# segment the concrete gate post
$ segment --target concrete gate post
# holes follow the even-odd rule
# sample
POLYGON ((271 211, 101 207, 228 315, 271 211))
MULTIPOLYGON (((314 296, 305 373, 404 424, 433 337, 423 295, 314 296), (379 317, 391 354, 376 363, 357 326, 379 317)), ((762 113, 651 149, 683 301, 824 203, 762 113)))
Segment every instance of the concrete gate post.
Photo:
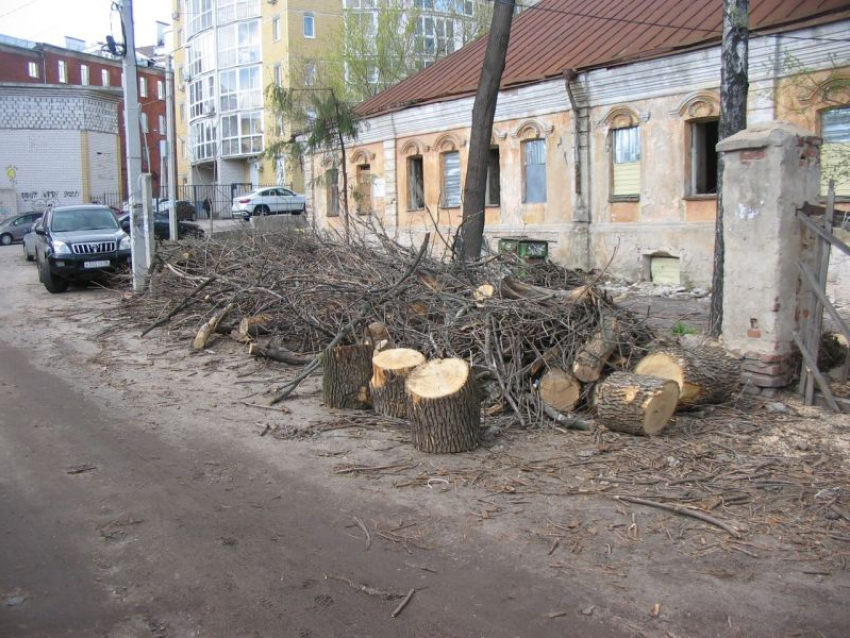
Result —
POLYGON ((798 261, 812 261, 812 241, 803 236, 795 211, 805 203, 817 203, 820 183, 819 148, 821 140, 807 131, 786 122, 773 121, 756 124, 720 142, 716 149, 725 154, 723 185, 725 254, 722 335, 725 346, 731 351, 742 356, 745 388, 752 393, 770 393, 766 389, 785 386, 792 382, 797 366, 797 357, 792 337, 801 319, 808 316, 811 300, 800 295, 798 261))

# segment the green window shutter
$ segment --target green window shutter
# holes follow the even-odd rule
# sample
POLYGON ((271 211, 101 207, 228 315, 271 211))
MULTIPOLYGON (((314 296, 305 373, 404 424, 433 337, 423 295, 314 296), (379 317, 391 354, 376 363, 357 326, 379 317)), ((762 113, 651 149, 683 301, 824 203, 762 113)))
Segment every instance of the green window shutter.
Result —
POLYGON ((640 161, 625 163, 615 163, 613 167, 613 196, 620 196, 639 195, 640 191, 640 161))

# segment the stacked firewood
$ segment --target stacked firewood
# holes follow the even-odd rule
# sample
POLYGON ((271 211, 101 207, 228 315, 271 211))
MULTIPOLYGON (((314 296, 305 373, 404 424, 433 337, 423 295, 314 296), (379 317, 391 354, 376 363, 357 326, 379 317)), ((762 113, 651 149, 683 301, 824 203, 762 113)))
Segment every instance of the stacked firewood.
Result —
POLYGON ((416 404, 425 412, 440 384, 471 396, 484 415, 509 415, 525 427, 551 419, 582 428, 595 410, 606 425, 650 434, 661 429, 682 395, 684 405, 718 398, 688 395, 690 386, 717 388, 690 354, 650 351, 654 336, 641 319, 612 302, 590 276, 551 264, 530 265, 508 255, 496 255, 471 263, 460 264, 431 256, 428 237, 418 249, 403 246, 378 233, 347 244, 315 233, 240 234, 162 249, 153 270, 150 294, 129 299, 135 319, 155 326, 185 331, 201 349, 216 335, 227 335, 246 344, 250 354, 304 367, 302 371, 274 400, 282 400, 321 365, 325 373, 325 399, 346 408, 374 404, 397 416, 408 400, 398 393, 398 378, 405 380, 407 393, 421 392, 416 404), (637 427, 637 414, 658 413, 648 426, 637 427), (409 352, 375 356, 397 347, 409 352), (682 370, 674 379, 665 366, 682 370), (673 386, 647 374, 673 379, 673 386), (637 366, 640 377, 627 376, 637 366), (423 363, 434 369, 420 374, 423 363))

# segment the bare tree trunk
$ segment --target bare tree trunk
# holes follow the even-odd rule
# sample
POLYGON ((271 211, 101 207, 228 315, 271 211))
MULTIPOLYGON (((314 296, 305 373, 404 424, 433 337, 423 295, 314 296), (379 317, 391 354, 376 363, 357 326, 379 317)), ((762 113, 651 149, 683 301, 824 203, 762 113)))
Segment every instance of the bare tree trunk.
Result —
POLYGON ((339 107, 339 103, 334 92, 331 88, 331 94, 334 104, 337 121, 337 133, 341 151, 341 163, 343 182, 343 200, 344 216, 345 236, 346 244, 350 244, 350 226, 349 213, 348 190, 348 179, 346 155, 346 148, 341 128, 341 116, 339 107))
MULTIPOLYGON (((746 128, 747 121, 748 67, 748 0, 724 0, 722 45, 721 52, 721 76, 719 140, 722 140, 746 128)), ((719 336, 722 328, 723 309, 724 263, 723 216, 723 182, 724 158, 722 153, 718 155, 717 170, 717 204, 714 259, 709 327, 710 334, 715 337, 719 336)))
POLYGON ((495 3, 488 43, 472 113, 472 125, 463 201, 463 222, 459 231, 460 243, 456 256, 463 260, 476 259, 480 256, 483 242, 485 199, 488 161, 495 110, 508 47, 515 0, 501 0, 495 3))

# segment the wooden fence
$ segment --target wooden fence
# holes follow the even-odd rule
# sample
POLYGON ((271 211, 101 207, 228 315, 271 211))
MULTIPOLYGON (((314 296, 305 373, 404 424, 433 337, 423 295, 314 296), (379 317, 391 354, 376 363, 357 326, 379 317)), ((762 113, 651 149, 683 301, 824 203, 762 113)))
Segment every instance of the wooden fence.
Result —
MULTIPOLYGON (((830 182, 826 207, 807 204, 796 212, 804 227, 813 233, 816 241, 815 271, 802 261, 798 263, 803 291, 807 289, 814 294, 814 309, 800 331, 794 335, 794 340, 802 355, 802 366, 799 385, 799 391, 806 405, 812 405, 818 400, 825 402, 828 407, 837 412, 843 411, 850 412, 850 401, 835 397, 830 386, 830 380, 818 367, 817 361, 823 332, 824 310, 850 345, 850 328, 827 296, 826 291, 831 251, 833 247, 850 256, 850 246, 835 237, 833 230, 835 211, 834 183, 830 182)), ((846 356, 838 381, 845 382, 850 372, 850 356, 846 356)))

